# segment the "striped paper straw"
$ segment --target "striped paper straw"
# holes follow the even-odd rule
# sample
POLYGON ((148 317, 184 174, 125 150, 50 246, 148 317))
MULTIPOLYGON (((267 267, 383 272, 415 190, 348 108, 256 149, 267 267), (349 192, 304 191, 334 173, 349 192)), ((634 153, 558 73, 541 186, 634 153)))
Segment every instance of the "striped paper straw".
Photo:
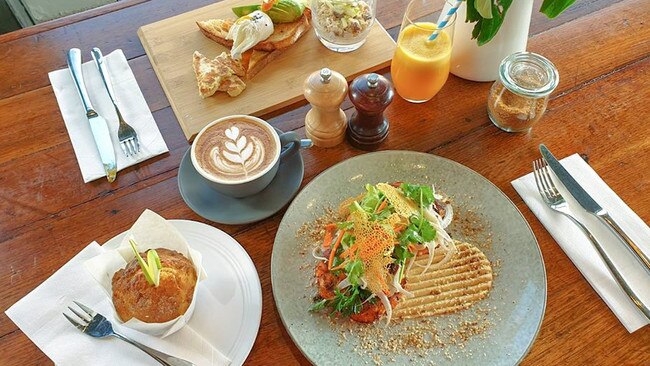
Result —
POLYGON ((436 39, 439 33, 440 29, 444 28, 447 24, 452 16, 456 13, 463 0, 456 0, 453 6, 449 9, 447 13, 442 20, 438 23, 437 28, 431 35, 428 40, 432 41, 436 39))

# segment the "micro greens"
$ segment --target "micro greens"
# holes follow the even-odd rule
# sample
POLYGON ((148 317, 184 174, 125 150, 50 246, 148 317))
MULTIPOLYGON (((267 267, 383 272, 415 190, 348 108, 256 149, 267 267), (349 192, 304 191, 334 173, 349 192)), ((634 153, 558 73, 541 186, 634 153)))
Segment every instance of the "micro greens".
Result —
MULTIPOLYGON (((341 242, 341 246, 337 249, 337 253, 335 253, 334 259, 331 267, 336 267, 342 264, 345 261, 339 256, 341 252, 347 249, 354 244, 355 240, 354 236, 348 232, 344 232, 341 242)), ((333 274, 338 275, 344 269, 338 269, 333 271, 333 274)))
POLYGON ((363 262, 358 259, 348 263, 345 267, 345 270, 347 274, 347 278, 350 284, 354 286, 359 285, 360 279, 364 272, 363 262))
POLYGON ((387 202, 379 213, 377 211, 386 199, 385 195, 374 186, 368 184, 365 188, 367 192, 360 201, 353 202, 350 206, 350 210, 361 212, 368 216, 370 221, 380 221, 384 220, 394 213, 394 209, 390 202, 387 202))
POLYGON ((347 232, 342 235, 344 235, 342 239, 342 247, 346 249, 353 245, 356 239, 353 235, 348 232, 347 232))
POLYGON ((349 230, 353 228, 354 224, 353 222, 349 221, 344 221, 336 224, 338 230, 349 230))
MULTIPOLYGON (((331 309, 330 315, 333 316, 339 313, 347 318, 351 315, 360 313, 363 307, 363 302, 373 295, 370 291, 362 289, 358 286, 350 286, 345 289, 341 290, 337 288, 334 289, 335 297, 331 299, 324 299, 317 302, 312 305, 309 310, 313 312, 322 310, 327 307, 331 309)), ((372 300, 369 301, 373 304, 372 300)))
POLYGON ((365 187, 367 192, 364 196, 360 203, 361 207, 368 213, 375 213, 380 204, 384 197, 383 193, 382 193, 374 186, 367 183, 365 187))
POLYGON ((129 242, 133 251, 142 270, 147 283, 156 287, 159 285, 160 279, 160 270, 162 269, 162 265, 159 257, 157 253, 154 249, 150 249, 147 253, 147 261, 144 260, 140 254, 137 248, 137 244, 134 239, 130 238, 129 242))

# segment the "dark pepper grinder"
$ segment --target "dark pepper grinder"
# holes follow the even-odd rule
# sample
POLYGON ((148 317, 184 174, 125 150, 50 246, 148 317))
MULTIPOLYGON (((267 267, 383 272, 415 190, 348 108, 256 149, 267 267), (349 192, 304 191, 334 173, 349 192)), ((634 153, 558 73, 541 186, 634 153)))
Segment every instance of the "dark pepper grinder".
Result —
POLYGON ((374 150, 384 141, 388 134, 389 128, 389 123, 383 114, 384 111, 392 101, 394 94, 394 89, 390 81, 384 77, 374 73, 370 73, 355 78, 350 85, 349 90, 349 97, 356 109, 348 123, 347 137, 349 142, 354 146, 360 149, 367 150, 374 150))

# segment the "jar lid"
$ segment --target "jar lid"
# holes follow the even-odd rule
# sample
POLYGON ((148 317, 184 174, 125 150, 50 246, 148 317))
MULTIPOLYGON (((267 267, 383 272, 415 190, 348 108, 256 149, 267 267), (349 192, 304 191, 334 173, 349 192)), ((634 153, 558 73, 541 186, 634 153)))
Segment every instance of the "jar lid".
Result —
POLYGON ((538 54, 527 52, 518 52, 510 55, 501 62, 499 70, 501 80, 506 88, 514 93, 530 97, 539 98, 549 95, 557 86, 559 82, 559 74, 554 64, 546 58, 538 54))
POLYGON ((322 68, 322 69, 314 72, 309 76, 305 82, 305 89, 313 93, 340 93, 345 94, 347 91, 347 82, 341 74, 328 68, 322 68))
POLYGON ((362 75, 354 79, 350 85, 349 91, 351 100, 354 104, 357 101, 361 100, 375 104, 381 105, 390 103, 394 95, 394 90, 390 81, 384 77, 375 73, 371 73, 362 75))

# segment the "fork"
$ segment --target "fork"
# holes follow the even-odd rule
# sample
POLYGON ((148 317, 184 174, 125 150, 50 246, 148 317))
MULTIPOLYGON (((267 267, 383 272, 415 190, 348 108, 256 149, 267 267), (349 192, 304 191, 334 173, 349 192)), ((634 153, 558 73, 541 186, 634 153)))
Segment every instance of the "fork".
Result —
POLYGON ((571 210, 568 204, 555 185, 549 172, 549 168, 544 160, 540 159, 533 162, 533 170, 536 184, 539 192, 545 204, 553 210, 559 212, 567 217, 577 226, 578 226, 591 242, 598 252, 606 266, 618 284, 643 314, 650 320, 650 309, 644 305, 636 294, 629 286, 608 255, 600 243, 586 227, 579 221, 571 210))
POLYGON ((102 338, 112 336, 127 342, 137 347, 149 355, 163 365, 170 366, 193 366, 194 364, 190 362, 164 353, 150 348, 114 331, 110 322, 102 315, 96 312, 90 308, 76 301, 72 301, 84 312, 80 312, 68 305, 68 309, 78 317, 78 321, 64 312, 63 314, 73 325, 84 333, 93 337, 102 338))
POLYGON ((96 47, 92 49, 92 56, 100 73, 102 80, 113 104, 119 120, 118 135, 120 146, 123 152, 127 157, 135 155, 140 151, 138 136, 135 130, 124 120, 118 107, 109 74, 105 62, 105 60, 99 48, 96 47))

